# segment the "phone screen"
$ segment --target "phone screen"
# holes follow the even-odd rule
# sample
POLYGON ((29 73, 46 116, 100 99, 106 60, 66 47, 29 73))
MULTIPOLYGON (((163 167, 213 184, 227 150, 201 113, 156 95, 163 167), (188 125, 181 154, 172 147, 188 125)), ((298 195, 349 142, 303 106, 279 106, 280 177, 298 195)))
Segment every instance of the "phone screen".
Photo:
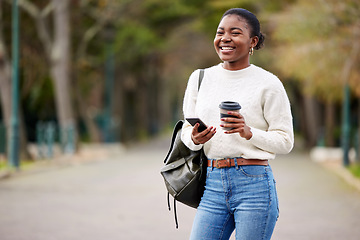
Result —
POLYGON ((193 126, 195 126, 196 123, 199 123, 200 124, 198 130, 200 132, 205 131, 203 130, 207 129, 206 123, 205 125, 199 118, 186 118, 187 121, 193 126))

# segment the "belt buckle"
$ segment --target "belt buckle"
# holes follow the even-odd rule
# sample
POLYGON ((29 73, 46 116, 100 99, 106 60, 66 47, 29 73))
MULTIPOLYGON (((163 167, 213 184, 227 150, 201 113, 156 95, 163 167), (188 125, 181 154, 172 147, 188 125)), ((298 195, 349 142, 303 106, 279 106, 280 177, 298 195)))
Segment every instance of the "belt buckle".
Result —
POLYGON ((229 158, 225 158, 227 159, 221 159, 215 160, 215 167, 218 168, 218 169, 227 167, 231 167, 231 159, 229 158), (220 163, 222 162, 226 163, 222 165, 218 164, 220 163))
POLYGON ((215 160, 215 164, 214 164, 216 168, 220 169, 221 167, 219 165, 219 160, 215 160))
POLYGON ((221 159, 217 159, 219 160, 215 160, 215 167, 221 169, 219 168, 223 168, 224 167, 219 165, 221 159))

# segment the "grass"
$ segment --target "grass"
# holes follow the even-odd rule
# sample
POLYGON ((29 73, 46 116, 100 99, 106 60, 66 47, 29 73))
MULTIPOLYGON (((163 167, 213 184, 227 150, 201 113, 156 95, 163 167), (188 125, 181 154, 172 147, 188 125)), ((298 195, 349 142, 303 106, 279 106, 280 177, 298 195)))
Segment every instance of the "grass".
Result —
POLYGON ((348 167, 349 170, 355 177, 360 178, 360 164, 355 164, 348 167))
MULTIPOLYGON (((34 166, 35 161, 24 160, 20 160, 20 168, 23 169, 29 169, 34 166)), ((11 170, 14 168, 10 167, 5 158, 0 158, 0 172, 2 171, 6 171, 11 170)))
POLYGON ((0 170, 6 169, 7 165, 5 163, 1 162, 0 163, 0 170))

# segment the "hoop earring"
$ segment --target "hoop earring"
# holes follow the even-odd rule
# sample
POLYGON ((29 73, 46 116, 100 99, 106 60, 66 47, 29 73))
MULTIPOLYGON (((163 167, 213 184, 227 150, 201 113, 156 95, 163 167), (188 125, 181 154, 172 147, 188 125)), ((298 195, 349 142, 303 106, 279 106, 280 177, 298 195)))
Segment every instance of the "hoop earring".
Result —
POLYGON ((251 46, 249 53, 250 56, 252 56, 254 52, 253 46, 252 48, 251 46))

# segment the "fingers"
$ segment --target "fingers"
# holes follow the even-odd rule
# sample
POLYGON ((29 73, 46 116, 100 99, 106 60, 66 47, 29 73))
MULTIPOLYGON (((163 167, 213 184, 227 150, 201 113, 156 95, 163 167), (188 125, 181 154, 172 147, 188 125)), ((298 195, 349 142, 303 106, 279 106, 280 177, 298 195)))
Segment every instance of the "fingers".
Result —
POLYGON ((229 112, 228 110, 227 115, 235 116, 234 117, 226 118, 227 119, 231 119, 235 118, 239 119, 243 119, 243 115, 240 114, 240 112, 230 111, 229 112))
POLYGON ((192 133, 192 139, 194 143, 198 145, 199 144, 203 144, 211 139, 216 133, 216 128, 212 127, 213 126, 209 127, 208 128, 201 132, 198 132, 198 130, 199 124, 197 123, 194 127, 192 133))
MULTIPOLYGON (((235 112, 229 111, 228 114, 234 117, 221 118, 222 123, 220 126, 229 130, 224 131, 225 134, 231 134, 236 133, 240 134, 240 136, 247 139, 248 140, 252 137, 252 133, 249 126, 246 125, 244 117, 238 112, 235 112)), ((201 144, 203 144, 210 140, 216 133, 216 128, 212 127, 213 126, 209 127, 203 131, 199 132, 198 131, 199 126, 200 126, 198 122, 193 128, 191 137, 193 141, 196 145, 201 144)))
POLYGON ((235 132, 240 132, 238 131, 245 127, 245 121, 243 117, 239 118, 222 118, 221 121, 223 122, 220 126, 224 128, 231 129, 231 131, 229 130, 228 132, 234 133, 235 132))
POLYGON ((235 117, 223 118, 221 120, 222 122, 226 122, 220 125, 220 126, 229 130, 223 132, 226 134, 228 134, 239 133, 241 137, 246 138, 247 140, 251 138, 252 136, 252 134, 250 130, 250 127, 246 125, 244 117, 239 113, 237 112, 231 112, 231 111, 227 113, 235 117))
POLYGON ((230 115, 234 116, 236 118, 243 118, 243 116, 238 112, 228 111, 227 114, 230 115))
POLYGON ((201 125, 198 123, 197 122, 193 128, 192 132, 192 136, 193 135, 198 132, 198 127, 201 125))

